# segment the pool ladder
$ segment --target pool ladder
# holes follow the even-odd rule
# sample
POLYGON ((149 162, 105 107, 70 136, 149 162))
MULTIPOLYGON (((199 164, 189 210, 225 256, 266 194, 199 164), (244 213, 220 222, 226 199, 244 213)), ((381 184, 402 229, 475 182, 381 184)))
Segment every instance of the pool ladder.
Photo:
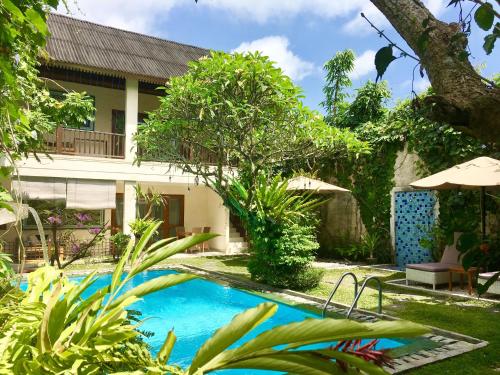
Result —
POLYGON ((346 318, 349 319, 361 296, 367 285, 369 281, 373 280, 377 282, 378 286, 379 295, 378 296, 378 313, 381 314, 382 312, 382 283, 378 277, 374 276, 367 277, 363 282, 363 283, 358 293, 358 280, 355 274, 351 272, 347 272, 342 274, 329 296, 323 307, 322 314, 323 319, 326 314, 327 308, 342 282, 348 276, 352 276, 354 283, 354 299, 352 304, 347 312, 346 318))

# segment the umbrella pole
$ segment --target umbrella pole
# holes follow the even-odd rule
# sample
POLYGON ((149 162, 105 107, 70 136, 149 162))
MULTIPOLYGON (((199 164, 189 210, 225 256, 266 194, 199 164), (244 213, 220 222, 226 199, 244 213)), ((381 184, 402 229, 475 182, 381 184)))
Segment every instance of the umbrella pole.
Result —
POLYGON ((484 241, 486 238, 486 219, 485 200, 485 187, 481 187, 480 198, 480 204, 481 220, 481 224, 482 240, 484 241))

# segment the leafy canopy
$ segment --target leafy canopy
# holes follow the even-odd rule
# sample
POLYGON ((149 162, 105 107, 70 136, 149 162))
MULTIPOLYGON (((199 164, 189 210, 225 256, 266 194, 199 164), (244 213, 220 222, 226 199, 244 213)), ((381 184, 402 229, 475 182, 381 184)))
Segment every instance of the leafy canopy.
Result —
POLYGON ((258 53, 240 54, 229 54, 221 52, 211 52, 210 56, 190 63, 188 71, 185 75, 173 78, 164 90, 166 95, 161 99, 160 107, 149 116, 149 120, 140 128, 137 139, 142 152, 140 159, 156 159, 174 162, 187 171, 203 177, 206 183, 212 186, 225 198, 228 172, 236 170, 248 180, 250 186, 254 186, 260 171, 280 166, 284 163, 303 161, 321 156, 326 153, 341 155, 366 151, 366 145, 358 141, 349 131, 329 128, 323 121, 321 115, 303 106, 301 90, 266 57, 258 53))

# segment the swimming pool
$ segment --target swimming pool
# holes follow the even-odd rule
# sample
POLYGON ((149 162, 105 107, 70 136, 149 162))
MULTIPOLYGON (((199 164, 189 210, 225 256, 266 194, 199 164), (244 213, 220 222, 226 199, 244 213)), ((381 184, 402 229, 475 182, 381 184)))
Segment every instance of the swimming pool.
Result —
MULTIPOLYGON (((169 330, 174 328, 177 340, 171 355, 170 362, 178 364, 184 367, 188 366, 198 349, 217 329, 226 324, 237 314, 268 300, 261 296, 245 291, 200 278, 151 294, 130 307, 142 313, 141 319, 146 319, 140 330, 154 332, 153 336, 145 339, 151 346, 154 355, 160 349, 169 330)), ((273 301, 279 306, 276 314, 238 342, 237 345, 247 341, 262 332, 275 326, 303 320, 309 318, 320 318, 317 314, 289 305, 273 301)), ((132 279, 126 286, 125 291, 153 278, 168 274, 177 273, 173 270, 157 270, 144 272, 132 279)), ((110 282, 112 274, 104 274, 83 294, 83 298, 87 297, 110 282)), ((396 348, 405 345, 406 340, 382 339, 377 346, 378 349, 396 348)), ((278 374, 270 371, 245 370, 223 370, 220 374, 278 374)), ((75 282, 84 278, 74 277, 75 282)))

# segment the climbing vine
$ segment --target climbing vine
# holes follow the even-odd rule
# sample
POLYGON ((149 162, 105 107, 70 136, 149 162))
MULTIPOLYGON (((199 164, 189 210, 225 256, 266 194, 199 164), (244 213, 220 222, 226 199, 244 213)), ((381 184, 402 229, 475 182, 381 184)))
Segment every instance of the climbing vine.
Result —
MULTIPOLYGON (((389 91, 384 83, 367 82, 363 87, 357 90, 357 94, 351 104, 344 103, 345 111, 331 122, 331 126, 341 126, 345 118, 345 113, 349 113, 349 125, 360 140, 368 142, 372 152, 355 158, 333 159, 323 165, 321 173, 324 178, 334 176, 341 185, 349 188, 357 202, 363 224, 369 236, 378 239, 375 254, 378 261, 391 261, 390 227, 391 203, 391 191, 394 187, 395 163, 398 152, 407 145, 409 151, 419 156, 417 171, 421 177, 432 174, 479 156, 500 157, 499 149, 493 144, 485 144, 474 138, 466 135, 446 124, 429 121, 423 109, 415 108, 411 100, 404 101, 389 110, 384 103, 389 98, 389 91), (363 106, 355 105, 363 102, 363 106)), ((438 192, 439 206, 438 239, 442 243, 450 243, 455 231, 468 231, 477 229, 480 220, 479 209, 479 195, 477 191, 450 190, 438 192)), ((498 209, 498 199, 487 197, 486 210, 495 213, 498 209)), ((428 92, 420 99, 432 93, 428 92)))

